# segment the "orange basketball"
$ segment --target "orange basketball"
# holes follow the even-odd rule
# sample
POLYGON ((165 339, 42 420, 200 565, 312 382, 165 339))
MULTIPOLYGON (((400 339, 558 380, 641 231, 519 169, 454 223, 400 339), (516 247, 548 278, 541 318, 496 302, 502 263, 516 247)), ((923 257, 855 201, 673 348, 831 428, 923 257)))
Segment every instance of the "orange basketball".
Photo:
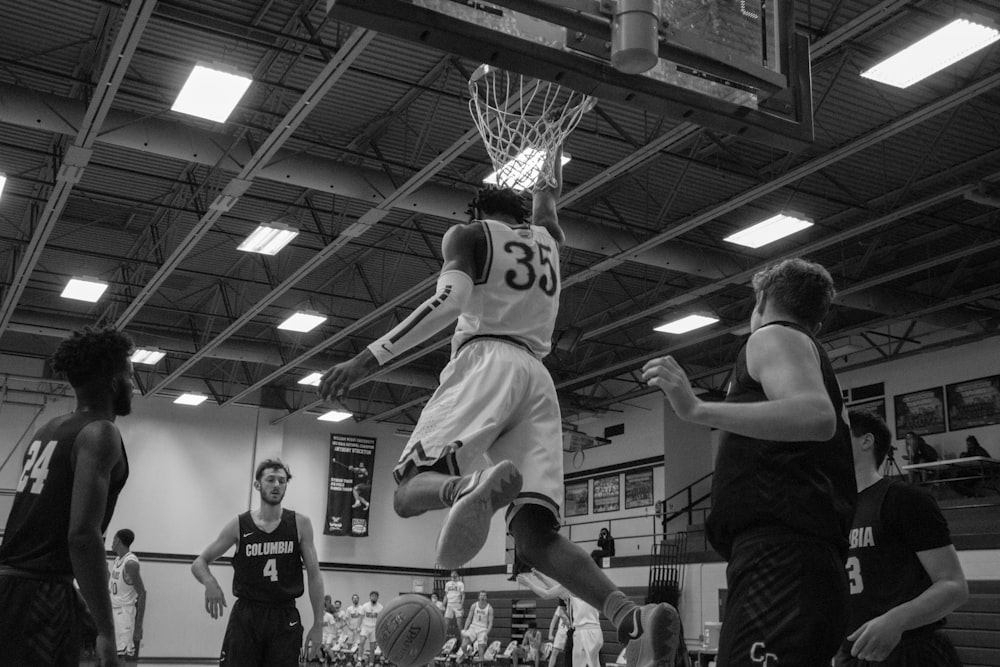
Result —
POLYGON ((442 613, 425 597, 415 594, 404 594, 389 602, 379 614, 376 629, 376 639, 385 659, 398 667, 417 667, 430 663, 440 651, 445 641, 446 627, 442 613))

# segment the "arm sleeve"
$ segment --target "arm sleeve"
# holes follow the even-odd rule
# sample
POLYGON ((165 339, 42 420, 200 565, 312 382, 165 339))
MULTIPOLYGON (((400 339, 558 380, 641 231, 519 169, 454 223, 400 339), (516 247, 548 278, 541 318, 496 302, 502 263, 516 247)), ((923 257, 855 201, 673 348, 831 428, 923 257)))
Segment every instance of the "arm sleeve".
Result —
POLYGON ((472 292, 473 282, 470 276, 460 270, 450 270, 442 273, 438 280, 436 293, 424 302, 406 318, 386 334, 368 346, 369 350, 381 366, 394 357, 422 342, 454 321, 460 315, 472 292))
POLYGON ((943 547, 952 544, 948 525, 935 500, 926 491, 905 483, 898 483, 890 486, 887 492, 883 507, 883 521, 892 527, 904 545, 916 552, 943 547))

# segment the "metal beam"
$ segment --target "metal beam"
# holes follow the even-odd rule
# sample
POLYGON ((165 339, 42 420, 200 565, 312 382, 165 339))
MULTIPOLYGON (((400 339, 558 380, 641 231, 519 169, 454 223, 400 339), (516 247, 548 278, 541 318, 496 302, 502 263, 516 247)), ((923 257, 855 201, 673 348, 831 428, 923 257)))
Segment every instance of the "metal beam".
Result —
POLYGON ((0 337, 7 328, 14 311, 40 258, 48 239, 69 199, 73 187, 80 181, 93 152, 93 146, 102 127, 137 47, 141 36, 152 14, 157 0, 133 0, 129 5, 101 73, 92 98, 78 126, 73 128, 74 140, 67 150, 58 171, 55 184, 38 219, 30 242, 13 277, 12 283, 0 308, 0 337))

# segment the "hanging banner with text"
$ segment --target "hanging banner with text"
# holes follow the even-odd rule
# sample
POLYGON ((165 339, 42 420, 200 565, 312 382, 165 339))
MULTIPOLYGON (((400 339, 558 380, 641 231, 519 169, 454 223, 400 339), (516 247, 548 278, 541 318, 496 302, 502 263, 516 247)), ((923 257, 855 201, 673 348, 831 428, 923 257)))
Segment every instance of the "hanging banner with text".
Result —
POLYGON ((325 535, 363 537, 369 534, 370 501, 376 439, 367 437, 331 434, 330 447, 329 480, 327 510, 324 531, 325 535))

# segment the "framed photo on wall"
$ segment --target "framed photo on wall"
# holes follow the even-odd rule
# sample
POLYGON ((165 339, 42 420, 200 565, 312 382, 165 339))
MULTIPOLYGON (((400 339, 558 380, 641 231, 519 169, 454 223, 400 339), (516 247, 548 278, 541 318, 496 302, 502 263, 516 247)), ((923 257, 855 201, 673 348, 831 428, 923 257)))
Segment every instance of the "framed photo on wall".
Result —
POLYGON ((993 376, 947 385, 946 390, 948 409, 948 429, 953 431, 987 425, 1000 424, 1000 376, 993 376))
POLYGON ((586 479, 580 482, 566 483, 564 486, 564 515, 568 517, 584 515, 588 514, 589 498, 589 483, 586 479))
POLYGON ((945 432, 944 387, 937 387, 929 389, 894 396, 896 431, 896 439, 904 439, 906 432, 913 432, 918 435, 925 435, 945 432))
POLYGON ((653 469, 640 471, 628 472, 625 473, 625 508, 629 509, 637 507, 649 506, 653 505, 653 469))
POLYGON ((879 415, 884 421, 887 419, 886 412, 886 406, 885 397, 875 399, 857 402, 848 405, 848 410, 861 410, 870 412, 879 415))
POLYGON ((609 476, 594 478, 593 511, 596 513, 616 511, 620 509, 620 477, 617 473, 609 476))

